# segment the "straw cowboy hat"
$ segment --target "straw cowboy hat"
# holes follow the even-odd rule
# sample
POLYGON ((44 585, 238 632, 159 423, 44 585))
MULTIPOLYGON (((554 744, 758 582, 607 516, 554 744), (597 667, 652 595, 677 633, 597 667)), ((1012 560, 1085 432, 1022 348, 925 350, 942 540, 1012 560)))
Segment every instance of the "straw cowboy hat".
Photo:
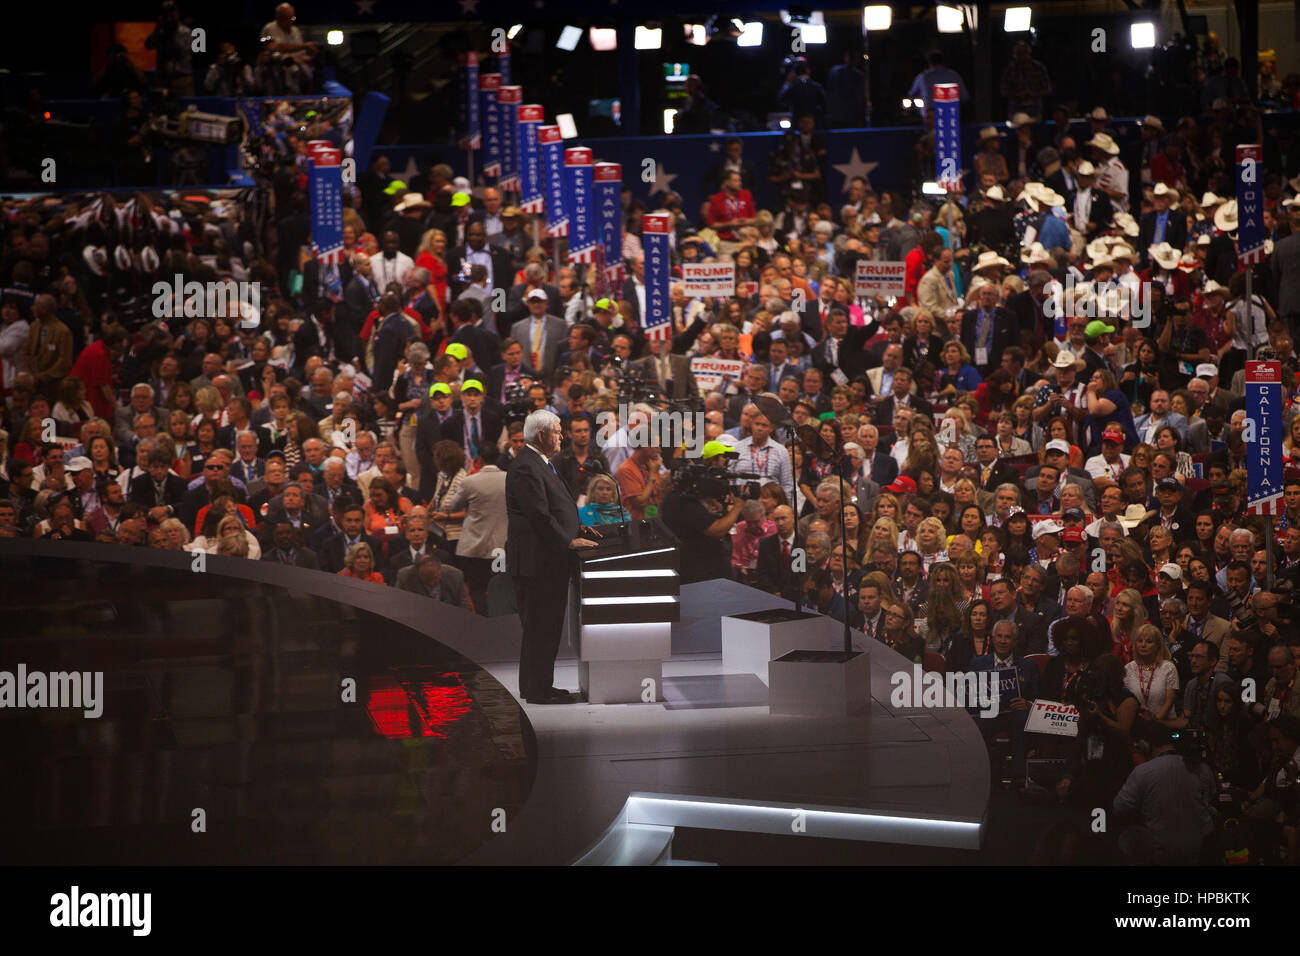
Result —
POLYGON ((1151 257, 1163 268, 1169 270, 1176 268, 1181 258, 1181 252, 1166 242, 1161 242, 1150 246, 1148 251, 1151 257))
POLYGON ((1206 191, 1201 199, 1200 204, 1201 208, 1207 210, 1221 204, 1226 201, 1224 197, 1219 197, 1211 191, 1206 191))
POLYGON ((998 138, 1000 134, 996 127, 992 126, 985 126, 980 129, 978 138, 981 143, 988 139, 994 139, 998 138))
POLYGON ((1006 195, 1001 185, 995 185, 985 192, 985 196, 988 200, 1000 203, 1006 201, 1006 195))
POLYGON ((1065 198, 1041 182, 1030 182, 1025 185, 1025 189, 1033 195, 1039 204, 1047 208, 1065 205, 1065 198))
POLYGON ((1012 264, 1007 260, 994 251, 985 251, 980 254, 972 269, 973 273, 977 273, 984 269, 992 267, 1004 267, 1011 268, 1012 264))
POLYGON ((1172 202, 1176 202, 1179 197, 1179 192, 1169 187, 1164 183, 1160 182, 1155 187, 1152 194, 1157 197, 1168 197, 1172 202))
POLYGON ((1136 252, 1126 244, 1122 243, 1114 245, 1110 251, 1111 258, 1116 261, 1124 259, 1132 263, 1136 262, 1138 259, 1136 252))
POLYGON ((1139 235, 1140 231, 1140 227, 1136 221, 1130 214, 1123 212, 1118 212, 1113 215, 1113 221, 1125 235, 1131 237, 1139 235))
POLYGON ((1109 249, 1109 245, 1105 238, 1099 237, 1088 242, 1085 250, 1089 258, 1094 260, 1107 254, 1109 249))
POLYGON ((1088 271, 1095 271, 1100 268, 1106 268, 1114 270, 1115 266, 1114 260, 1110 256, 1108 252, 1104 252, 1100 255, 1094 256, 1087 266, 1088 271))
POLYGON ((1217 209, 1214 215, 1214 226, 1222 232, 1229 233, 1236 232, 1238 228, 1238 214, 1237 203, 1235 199, 1230 199, 1217 209))
POLYGON ((1162 121, 1155 115, 1148 114, 1140 121, 1140 125, 1149 126, 1163 132, 1165 131, 1162 121))
POLYGON ((1101 151, 1113 156, 1119 155, 1120 149, 1113 139, 1109 135, 1102 133, 1097 133, 1088 141, 1086 145, 1100 149, 1101 151))
POLYGON ((1050 263, 1055 261, 1047 252, 1040 242, 1035 241, 1032 245, 1022 250, 1021 255, 1022 262, 1031 265, 1041 263, 1050 263))
POLYGON ((1074 367, 1076 371, 1080 371, 1085 368, 1087 363, 1082 359, 1077 357, 1068 349, 1061 349, 1052 363, 1054 367, 1059 368, 1074 367))
POLYGON ((1104 106, 1097 106, 1088 113, 1086 118, 1090 120, 1108 121, 1113 119, 1104 106))
POLYGON ((1181 256, 1177 268, 1181 271, 1188 273, 1194 272, 1200 265, 1195 256, 1190 253, 1186 253, 1181 256))
POLYGON ((1096 168, 1092 163, 1087 160, 1081 160, 1076 169, 1076 176, 1096 176, 1096 168))

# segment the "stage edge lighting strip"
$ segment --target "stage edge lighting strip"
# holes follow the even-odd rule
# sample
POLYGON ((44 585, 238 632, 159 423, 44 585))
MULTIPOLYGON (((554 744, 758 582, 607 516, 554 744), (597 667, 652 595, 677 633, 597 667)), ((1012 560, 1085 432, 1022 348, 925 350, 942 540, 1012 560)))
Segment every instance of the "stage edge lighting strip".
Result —
POLYGON ((807 807, 731 802, 652 794, 632 794, 628 800, 627 823, 789 835, 796 811, 802 812, 807 835, 816 837, 976 850, 980 846, 982 825, 978 822, 807 807))
POLYGON ((615 579, 638 578, 665 578, 677 576, 677 572, 669 569, 650 569, 646 570, 600 571, 591 572, 583 571, 582 575, 584 579, 615 579))
POLYGON ((611 605, 654 604, 665 604, 676 603, 678 599, 674 596, 668 595, 647 595, 645 596, 623 597, 605 597, 583 598, 581 603, 586 606, 611 605))
POLYGON ((654 550, 617 555, 608 557, 596 558, 583 562, 587 565, 609 561, 624 560, 641 557, 672 552, 674 548, 665 548, 654 550))

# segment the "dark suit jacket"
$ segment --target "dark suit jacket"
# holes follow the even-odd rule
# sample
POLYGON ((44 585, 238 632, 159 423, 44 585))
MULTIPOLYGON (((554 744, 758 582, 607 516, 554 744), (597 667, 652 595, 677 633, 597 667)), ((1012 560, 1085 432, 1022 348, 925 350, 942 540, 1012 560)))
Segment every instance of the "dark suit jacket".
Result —
MULTIPOLYGON (((294 360, 296 368, 302 368, 309 357, 315 356, 328 357, 328 348, 322 349, 317 332, 315 322, 308 317, 294 334, 293 342, 294 346, 294 360)), ((335 330, 332 325, 327 325, 325 330, 328 343, 335 340, 335 330)), ((364 322, 365 315, 361 316, 364 322)), ((258 384, 260 392, 260 381, 258 384)))
MULTIPOLYGON (((439 585, 440 599, 442 603, 468 610, 471 606, 463 573, 449 563, 444 562, 442 566, 439 585)), ((418 574, 418 570, 412 566, 407 566, 398 571, 396 577, 396 586, 400 589, 426 596, 426 589, 418 574)))
MULTIPOLYGON (((500 414, 485 404, 480 408, 481 436, 480 445, 497 443, 505 421, 500 414)), ((469 456, 469 449, 464 437, 465 420, 462 410, 457 410, 444 424, 440 433, 443 438, 461 443, 467 457, 469 456)))
MULTIPOLYGON (((433 458, 433 448, 443 436, 444 427, 435 411, 430 407, 420 412, 416 433, 415 452, 421 467, 420 493, 427 499, 431 496, 436 485, 437 468, 433 458)), ((461 441, 461 434, 456 432, 454 440, 461 441)), ((449 425, 455 413, 446 420, 449 425)), ((452 433, 449 429, 446 434, 451 437, 452 433)))
MULTIPOLYGON (((316 554, 308 548, 304 547, 295 548, 293 566, 315 570, 319 570, 319 564, 316 554)), ((264 550, 260 560, 264 561, 280 563, 273 545, 269 550, 264 550)))
MULTIPOLYGON (((1113 215, 1113 207, 1109 196, 1094 185, 1092 189, 1092 201, 1089 213, 1089 223, 1096 226, 1095 230, 1089 231, 1086 238, 1093 237, 1109 229, 1112 223, 1113 215)), ((1074 208, 1077 192, 1065 194, 1067 200, 1066 211, 1071 225, 1073 225, 1074 208)))
POLYGON ((508 534, 506 545, 507 570, 515 578, 566 578, 573 565, 573 556, 568 546, 581 529, 575 501, 566 485, 541 457, 530 448, 525 448, 508 469, 506 485, 508 534))
POLYGON ((1021 332, 1040 333, 1047 339, 1053 338, 1054 330, 1054 321, 1044 313, 1042 304, 1035 300, 1031 292, 1027 289, 1013 295, 1007 300, 1006 308, 1014 315, 1018 327, 1021 332))
POLYGON ((500 336, 486 324, 461 326, 451 337, 450 341, 463 344, 469 349, 476 365, 483 369, 488 369, 500 363, 500 336))
MULTIPOLYGON (((879 425, 893 426, 895 410, 895 396, 891 395, 874 407, 875 422, 879 425)), ((917 395, 910 395, 907 406, 920 412, 930 419, 933 415, 933 406, 925 399, 917 395)))
MULTIPOLYGON (((339 532, 325 540, 319 550, 317 556, 322 570, 331 573, 336 573, 342 570, 345 566, 346 553, 345 549, 346 537, 343 533, 339 532)), ((384 554, 382 542, 377 538, 363 532, 361 540, 369 545, 375 558, 376 567, 382 567, 384 560, 384 554)))
MULTIPOLYGON (((1171 209, 1166 220, 1165 242, 1180 250, 1186 245, 1187 236, 1186 215, 1179 209, 1171 209)), ((1137 249, 1142 251, 1144 266, 1147 260, 1146 251, 1152 243, 1156 224, 1156 212, 1152 210, 1141 217, 1137 249)))
MULTIPOLYGON (((509 290, 514 283, 515 271, 509 253, 502 249, 485 243, 484 249, 489 253, 492 263, 491 285, 493 289, 502 289, 509 290)), ((461 293, 468 285, 468 280, 463 282, 456 278, 461 273, 466 253, 466 246, 461 245, 452 249, 447 258, 448 275, 453 291, 453 298, 461 293)))
POLYGON ((877 450, 872 461, 870 479, 882 489, 893 482, 899 471, 898 461, 888 454, 877 450))
MULTIPOLYGON (((128 501, 140 504, 148 508, 156 507, 153 479, 147 474, 136 476, 130 483, 128 497, 128 501)), ((174 507, 179 506, 186 493, 187 481, 179 476, 168 473, 164 481, 164 503, 174 507)))
MULTIPOLYGON (((485 366, 486 370, 484 381, 487 397, 495 401, 500 401, 506 374, 506 366, 504 362, 499 362, 489 367, 485 366)), ((527 362, 523 362, 520 367, 522 374, 526 374, 535 380, 539 378, 540 373, 529 366, 527 362)))
MULTIPOLYGON (((1039 671, 1035 663, 1027 659, 1018 651, 1014 651, 1012 657, 1013 664, 1018 674, 1020 683, 1020 697, 1033 702, 1038 696, 1038 687, 1040 679, 1039 671)), ((994 669, 995 655, 990 654, 973 657, 970 662, 969 669, 973 671, 989 671, 994 669)))
POLYGON ((961 338, 964 345, 971 356, 971 360, 983 378, 987 376, 990 371, 1000 365, 1000 356, 1005 349, 1019 344, 1018 323, 1011 313, 1004 307, 996 307, 991 315, 993 326, 988 353, 988 360, 984 365, 975 364, 976 348, 976 326, 979 310, 975 308, 966 310, 962 315, 961 338))
MULTIPOLYGON (((1000 485, 1005 483, 1022 484, 1017 469, 1000 459, 995 461, 988 481, 980 485, 980 489, 992 492, 1000 485)), ((980 468, 982 473, 982 466, 977 461, 976 466, 980 468)))
MULTIPOLYGON (((786 599, 792 601, 796 599, 799 588, 799 577, 791 571, 790 562, 784 559, 780 539, 774 534, 760 540, 756 568, 757 586, 770 594, 777 594, 786 599)), ((792 549, 804 548, 804 539, 796 532, 792 549)))
MULTIPOLYGON (((176 508, 176 515, 192 532, 197 534, 194 524, 199 511, 206 505, 211 503, 210 493, 205 481, 192 489, 185 491, 179 505, 176 508)), ((233 492, 238 503, 246 503, 246 497, 236 486, 233 492)), ((153 490, 149 489, 150 495, 153 490)))
MULTIPOLYGON (((568 328, 563 319, 553 314, 547 314, 546 319, 543 354, 539 371, 548 381, 560 363, 559 358, 568 350, 568 328)), ((529 334, 531 315, 511 325, 509 334, 521 343, 526 359, 531 356, 531 339, 529 334)))
MULTIPOLYGON (((1015 650, 1017 654, 1047 653, 1047 624, 1039 614, 1017 605, 1014 617, 1018 630, 1017 646, 1015 650)), ((990 622, 994 623, 1002 617, 995 613, 990 622)))
POLYGON ((827 359, 827 343, 824 341, 815 346, 811 353, 811 364, 821 370, 825 379, 829 384, 832 370, 838 368, 851 380, 857 376, 866 373, 868 356, 864 346, 871 335, 871 326, 851 326, 839 344, 837 355, 837 363, 833 364, 827 359))
MULTIPOLYGON (((918 345, 915 335, 905 338, 903 345, 903 366, 915 370, 920 363, 918 345)), ((942 364, 941 354, 944 343, 944 339, 933 333, 929 336, 927 353, 925 360, 936 368, 940 368, 942 364)))

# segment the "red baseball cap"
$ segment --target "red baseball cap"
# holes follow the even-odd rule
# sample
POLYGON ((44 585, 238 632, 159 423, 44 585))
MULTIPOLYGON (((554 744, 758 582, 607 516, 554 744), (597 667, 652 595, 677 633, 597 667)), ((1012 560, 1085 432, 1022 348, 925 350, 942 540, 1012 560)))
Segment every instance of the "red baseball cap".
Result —
POLYGON ((1083 529, 1076 527, 1070 527, 1064 529, 1062 533, 1062 543, 1075 544, 1081 543, 1084 539, 1083 529))
POLYGON ((917 491, 917 483, 911 478, 906 476, 900 475, 889 485, 884 488, 885 492, 896 493, 915 494, 917 491))
POLYGON ((1115 423, 1111 423, 1104 428, 1102 441, 1114 441, 1118 443, 1123 444, 1125 440, 1125 435, 1123 427, 1115 423))

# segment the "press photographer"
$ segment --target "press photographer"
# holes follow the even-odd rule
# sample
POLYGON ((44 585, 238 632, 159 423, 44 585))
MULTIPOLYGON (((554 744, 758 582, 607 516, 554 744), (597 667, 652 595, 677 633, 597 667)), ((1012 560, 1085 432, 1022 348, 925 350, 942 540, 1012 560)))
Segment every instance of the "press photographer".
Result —
POLYGON ((680 538, 681 580, 683 584, 717 578, 730 578, 730 530, 740 517, 745 501, 758 498, 760 484, 756 475, 726 473, 728 461, 737 455, 721 442, 711 441, 704 445, 700 461, 673 458, 668 462, 674 486, 664 500, 661 513, 665 524, 680 538))

